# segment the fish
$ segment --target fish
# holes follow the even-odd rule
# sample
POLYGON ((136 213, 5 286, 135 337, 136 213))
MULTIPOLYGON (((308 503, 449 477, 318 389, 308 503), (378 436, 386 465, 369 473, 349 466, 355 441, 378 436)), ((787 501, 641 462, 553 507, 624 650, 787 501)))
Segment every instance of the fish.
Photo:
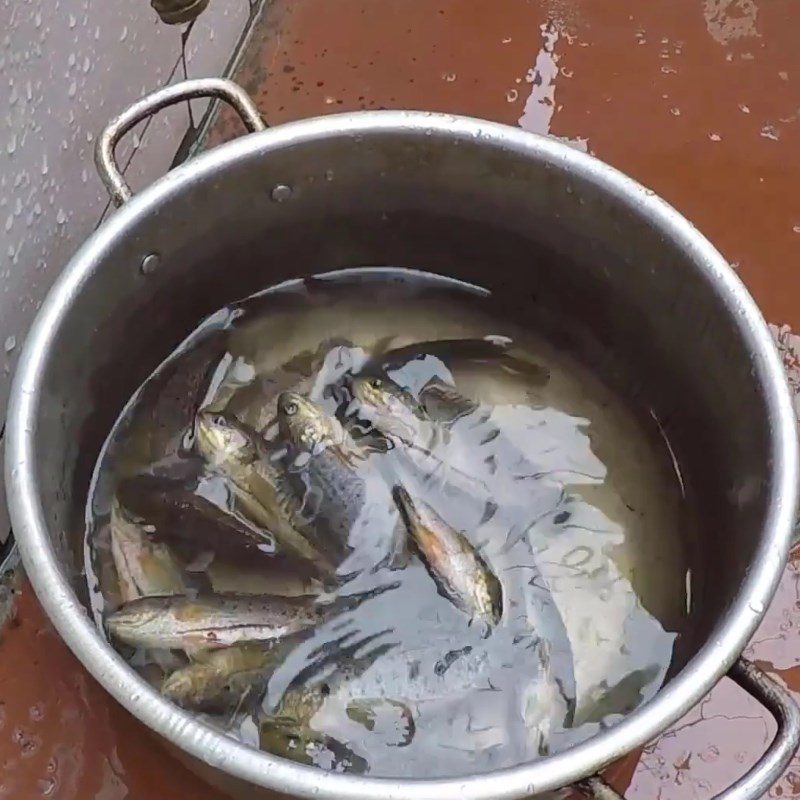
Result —
POLYGON ((349 346, 353 343, 343 337, 332 337, 320 343, 317 347, 300 351, 275 368, 260 374, 249 384, 235 390, 224 406, 226 411, 234 414, 237 418, 257 431, 262 432, 268 431, 276 421, 276 403, 278 395, 283 391, 291 390, 301 392, 310 390, 314 382, 314 377, 330 351, 335 348, 349 346))
POLYGON ((436 436, 436 426, 420 402, 409 392, 387 377, 359 374, 350 379, 350 390, 358 407, 358 413, 380 433, 407 446, 420 446, 427 449, 434 447, 436 436))
MULTIPOLYGON (((296 392, 288 391, 280 393, 277 403, 279 431, 282 437, 298 451, 314 455, 327 448, 347 448, 355 451, 355 445, 342 425, 334 416, 326 414, 320 406, 296 392)), ((352 454, 341 453, 341 458, 350 458, 352 454)))
POLYGON ((373 643, 391 631, 385 630, 352 641, 351 634, 345 634, 337 640, 335 647, 325 647, 315 652, 319 657, 299 671, 282 695, 279 702, 271 714, 271 718, 286 720, 305 726, 322 706, 326 698, 350 681, 362 675, 382 657, 397 646, 397 642, 382 642, 372 647, 373 643), (344 643, 351 638, 349 645, 344 643))
POLYGON ((125 509, 145 523, 149 540, 168 543, 187 562, 208 551, 234 564, 257 569, 282 579, 292 576, 306 583, 318 576, 318 568, 307 559, 279 551, 271 534, 236 512, 236 505, 230 510, 220 507, 178 481, 151 475, 139 475, 121 481, 117 488, 116 496, 125 509))
POLYGON ((460 362, 495 363, 502 369, 509 372, 523 375, 531 382, 538 385, 545 385, 551 376, 548 368, 536 362, 522 349, 514 346, 512 340, 501 336, 483 338, 445 339, 414 343, 393 349, 377 348, 364 367, 364 372, 380 372, 400 368, 410 361, 427 356, 436 358, 452 368, 460 362))
POLYGON ((194 662, 171 673, 161 684, 161 692, 163 696, 185 709, 210 713, 224 713, 240 707, 249 699, 256 699, 259 691, 264 689, 272 667, 276 665, 281 649, 268 647, 258 644, 247 644, 194 654, 194 662))
POLYGON ((237 502, 252 521, 268 529, 281 547, 296 555, 310 560, 326 572, 333 572, 333 565, 297 529, 291 521, 300 514, 300 505, 296 497, 286 489, 284 472, 271 459, 264 440, 254 431, 226 412, 200 411, 196 419, 198 450, 207 463, 227 477, 233 486, 237 502))
POLYGON ((412 360, 428 356, 436 357, 446 363, 456 360, 486 360, 496 358, 502 354, 507 346, 507 339, 465 339, 444 339, 413 343, 387 350, 378 348, 366 365, 367 369, 392 369, 401 367, 412 360))
POLYGON ((500 621, 503 611, 503 596, 501 583, 484 559, 461 532, 455 530, 436 513, 433 508, 423 501, 414 502, 404 487, 395 484, 392 493, 413 544, 441 594, 471 618, 492 627, 500 621))
MULTIPOLYGON (((284 755, 287 735, 303 747, 314 741, 319 734, 312 727, 312 719, 323 707, 328 699, 343 694, 346 716, 370 730, 377 711, 389 709, 398 714, 402 731, 397 742, 390 746, 404 747, 410 743, 417 731, 413 715, 406 703, 379 695, 367 697, 362 695, 348 696, 348 689, 380 659, 396 647, 398 642, 375 642, 390 631, 386 630, 365 636, 347 645, 323 652, 323 656, 308 665, 298 673, 282 695, 276 707, 270 712, 266 712, 261 716, 262 746, 274 753, 284 755)), ((348 639, 346 634, 341 641, 348 639)))
POLYGON ((365 414, 379 433, 392 440, 400 457, 409 462, 415 474, 421 475, 427 481, 433 480, 458 492, 489 501, 489 489, 485 482, 463 470, 443 460, 435 450, 439 444, 444 442, 444 428, 433 419, 411 393, 386 376, 380 378, 359 375, 351 379, 351 390, 359 406, 359 414, 365 414))
POLYGON ((140 598, 124 604, 107 618, 106 625, 111 637, 129 645, 149 648, 190 650, 223 648, 246 642, 268 642, 307 630, 321 623, 330 612, 316 602, 316 597, 291 598, 268 595, 208 594, 195 597, 188 595, 154 596, 140 598))
POLYGON ((360 593, 340 596, 328 601, 321 601, 318 595, 291 597, 274 595, 210 594, 158 596, 144 597, 124 604, 107 618, 106 627, 112 637, 126 644, 147 648, 176 649, 192 652, 205 649, 216 649, 244 643, 276 641, 314 628, 336 615, 351 610, 370 598, 397 587, 398 583, 391 583, 360 593))
POLYGON ((118 456, 117 470, 119 474, 132 475, 156 462, 173 458, 184 449, 187 433, 192 430, 196 413, 211 382, 213 374, 226 350, 225 333, 216 331, 177 357, 166 361, 143 386, 135 404, 126 435, 126 442, 118 456))
POLYGON ((327 414, 315 403, 294 392, 283 392, 278 399, 278 423, 281 437, 289 446, 292 463, 287 471, 301 500, 306 522, 306 531, 314 532, 316 545, 327 550, 332 548, 339 558, 349 553, 348 543, 351 530, 359 518, 366 501, 366 484, 356 469, 364 456, 338 420, 327 414))
POLYGON ((247 565, 241 562, 215 558, 204 571, 212 592, 217 593, 264 594, 286 596, 318 595, 335 590, 338 582, 329 577, 318 577, 314 574, 308 575, 294 569, 294 563, 302 564, 299 560, 268 556, 250 560, 251 564, 247 565))
POLYGON ((112 505, 110 524, 110 548, 119 583, 120 597, 126 603, 151 595, 165 596, 184 593, 187 587, 183 571, 166 544, 153 542, 142 528, 115 499, 112 505))

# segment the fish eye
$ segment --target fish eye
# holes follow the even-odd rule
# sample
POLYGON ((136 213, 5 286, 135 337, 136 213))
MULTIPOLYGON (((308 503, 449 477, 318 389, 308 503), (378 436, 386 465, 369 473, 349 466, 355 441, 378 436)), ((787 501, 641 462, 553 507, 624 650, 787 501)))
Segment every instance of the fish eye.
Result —
POLYGON ((289 416, 295 415, 299 411, 298 404, 294 401, 290 401, 285 403, 283 409, 285 414, 289 416))
POLYGON ((212 423, 217 426, 222 427, 227 426, 227 421, 223 415, 219 414, 215 414, 212 418, 212 423))
POLYGON ((372 378, 369 382, 370 387, 374 389, 380 389, 382 385, 382 383, 381 379, 377 378, 372 378))

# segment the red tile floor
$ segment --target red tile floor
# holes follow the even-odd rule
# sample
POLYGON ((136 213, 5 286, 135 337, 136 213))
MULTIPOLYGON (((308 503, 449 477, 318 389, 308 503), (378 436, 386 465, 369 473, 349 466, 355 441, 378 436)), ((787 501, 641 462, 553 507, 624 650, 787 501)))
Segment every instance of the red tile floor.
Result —
MULTIPOLYGON (((320 114, 360 108, 419 108, 471 114, 568 139, 652 187, 697 224, 734 265, 774 327, 794 385, 800 394, 800 342, 791 331, 800 325, 800 6, 792 0, 338 0, 272 0, 236 77, 252 93, 269 124, 320 114)), ((178 798, 221 800, 164 753, 143 729, 104 694, 67 651, 44 618, 29 588, 22 584, 17 623, 4 632, 0 664, 0 798, 50 797, 65 800, 170 800, 178 798)), ((698 707, 659 740, 609 772, 613 784, 634 799, 703 800, 721 790, 752 763, 771 737, 774 725, 764 710, 725 680, 698 707)), ((800 553, 787 567, 778 594, 746 654, 794 690, 800 692, 800 553)), ((774 797, 800 794, 800 758, 769 793, 774 797)), ((211 136, 212 144, 239 134, 238 123, 224 113, 211 136)))

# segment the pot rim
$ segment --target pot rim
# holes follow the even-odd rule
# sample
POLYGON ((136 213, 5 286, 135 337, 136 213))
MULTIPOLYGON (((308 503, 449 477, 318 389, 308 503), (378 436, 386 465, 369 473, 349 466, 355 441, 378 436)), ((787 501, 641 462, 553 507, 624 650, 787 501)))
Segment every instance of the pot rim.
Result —
POLYGON ((26 571, 45 612, 73 653, 114 698, 142 722, 187 753, 217 769, 258 786, 306 798, 364 800, 510 800, 563 787, 593 773, 655 737, 697 703, 725 673, 755 631, 777 587, 788 552, 798 492, 798 446, 792 402, 783 368, 764 320, 747 290, 715 247, 672 207, 634 180, 597 159, 556 140, 501 124, 465 117, 418 111, 376 111, 339 114, 289 123, 218 146, 168 173, 126 204, 85 242, 54 283, 27 336, 13 384, 8 414, 5 468, 11 517, 26 571), (366 136, 382 132, 433 135, 484 142, 493 147, 513 150, 596 185, 663 232, 665 238, 692 258, 701 276, 713 284, 753 355, 753 371, 763 388, 770 415, 770 452, 774 477, 757 555, 737 596, 712 635, 675 678, 652 699, 615 726, 552 757, 492 772, 451 778, 409 780, 335 774, 285 760, 242 744, 171 704, 129 667, 96 628, 64 576, 52 546, 41 502, 34 445, 41 384, 50 348, 72 303, 115 240, 157 203, 178 199, 184 190, 241 159, 332 136, 366 136))

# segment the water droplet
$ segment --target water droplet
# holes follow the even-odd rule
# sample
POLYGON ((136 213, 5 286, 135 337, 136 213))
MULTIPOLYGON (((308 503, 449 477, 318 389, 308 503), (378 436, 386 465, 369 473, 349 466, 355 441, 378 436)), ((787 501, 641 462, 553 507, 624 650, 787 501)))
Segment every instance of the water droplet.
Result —
POLYGON ((16 134, 12 134, 11 138, 8 142, 6 148, 8 154, 12 154, 15 152, 17 144, 17 139, 16 134))
POLYGON ((87 55, 84 59, 82 66, 82 71, 86 74, 90 73, 91 67, 91 61, 87 55))
POLYGON ((37 784, 39 791, 41 797, 52 797, 57 787, 57 781, 53 778, 47 778, 38 780, 37 784))
POLYGON ((39 748, 40 744, 40 739, 21 728, 16 728, 12 735, 12 739, 20 748, 22 756, 26 758, 34 755, 39 748))
POLYGON ((68 22, 69 26, 70 29, 75 28, 75 27, 77 23, 76 17, 72 14, 70 14, 68 18, 68 22))
POLYGON ((47 155, 43 154, 42 160, 41 171, 42 175, 48 175, 48 162, 47 155))
POLYGON ((800 224, 793 226, 793 232, 797 234, 800 234, 800 224))
POLYGON ((31 719, 36 722, 41 721, 44 717, 44 709, 41 703, 35 703, 29 710, 29 715, 31 719))
POLYGON ((42 22, 42 18, 41 13, 37 11, 34 18, 34 22, 35 26, 37 29, 41 27, 42 22))
POLYGON ((680 116, 681 113, 679 108, 675 107, 674 107, 670 109, 670 113, 675 116, 680 116))
POLYGON ((292 191, 290 187, 284 184, 278 184, 271 190, 271 197, 273 201, 280 203, 287 201, 291 197, 292 191))
POLYGON ((448 72, 450 73, 444 73, 442 74, 442 78, 447 82, 453 82, 455 81, 457 77, 456 73, 452 72, 448 72))
POLYGON ((328 169, 325 173, 325 179, 328 181, 333 181, 334 177, 334 172, 332 169, 328 169))
POLYGON ((4 349, 6 353, 11 353, 15 349, 16 345, 16 337, 13 335, 9 335, 6 339, 4 343, 4 349))
POLYGON ((5 224, 5 228, 6 232, 10 231, 13 225, 14 217, 10 214, 7 218, 5 224))
POLYGON ((516 101, 519 97, 519 93, 517 89, 513 88, 506 91, 506 98, 507 102, 512 103, 516 101))
POLYGON ((128 30, 127 26, 124 26, 120 34, 120 38, 118 39, 122 42, 125 41, 128 35, 128 30))
POLYGON ((59 208, 56 216, 56 220, 57 224, 61 225, 65 224, 67 218, 63 208, 59 208))
POLYGON ((77 85, 76 81, 73 80, 70 85, 68 92, 68 96, 73 98, 76 94, 77 89, 77 85))
POLYGON ((739 104, 739 109, 744 113, 748 114, 750 113, 750 109, 747 105, 743 104, 739 104))
POLYGON ((712 141, 717 142, 721 141, 722 137, 719 134, 715 133, 711 133, 713 134, 709 134, 709 139, 712 141))
POLYGON ((75 65, 76 61, 76 54, 73 52, 69 54, 68 61, 68 65, 69 67, 73 67, 75 65))
POLYGON ((143 259, 140 267, 142 274, 147 275, 151 274, 158 268, 160 261, 160 256, 156 253, 151 253, 146 256, 143 259))

